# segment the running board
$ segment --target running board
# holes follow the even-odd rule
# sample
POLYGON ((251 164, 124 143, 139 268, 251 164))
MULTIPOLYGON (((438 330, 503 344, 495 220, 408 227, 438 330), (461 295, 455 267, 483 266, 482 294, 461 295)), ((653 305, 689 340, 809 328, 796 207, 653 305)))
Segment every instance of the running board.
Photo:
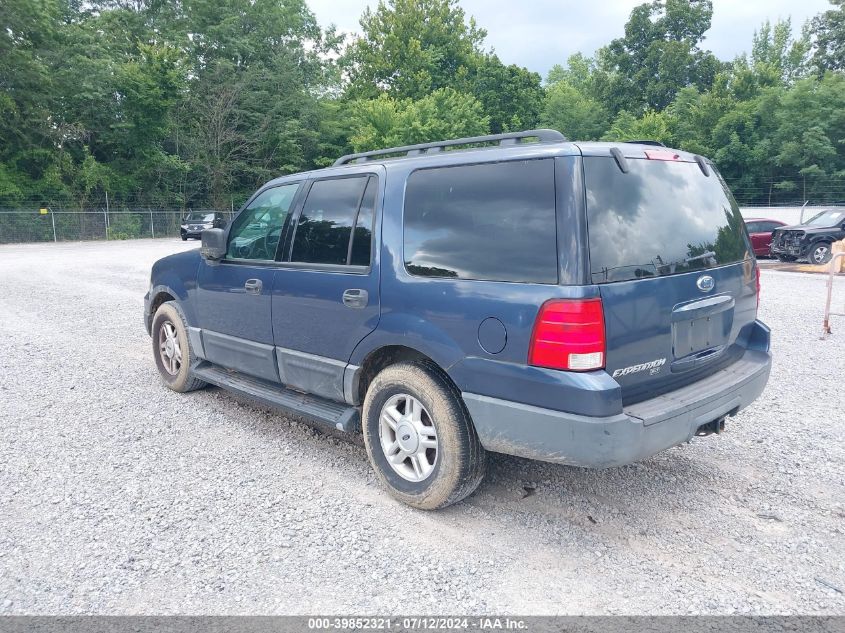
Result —
POLYGON ((338 430, 350 433, 360 432, 360 416, 356 407, 290 389, 278 383, 273 383, 227 370, 204 361, 191 368, 194 377, 285 412, 303 416, 317 423, 338 430))

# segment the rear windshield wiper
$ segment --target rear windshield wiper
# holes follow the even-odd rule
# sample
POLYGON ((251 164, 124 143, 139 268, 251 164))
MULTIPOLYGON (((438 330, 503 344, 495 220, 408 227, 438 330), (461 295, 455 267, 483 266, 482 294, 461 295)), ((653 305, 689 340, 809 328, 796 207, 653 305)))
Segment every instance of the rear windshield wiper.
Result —
POLYGON ((708 251, 699 255, 688 257, 677 261, 666 263, 661 263, 658 269, 664 269, 668 268, 670 272, 674 272, 676 266, 681 265, 686 265, 692 262, 704 259, 710 259, 715 258, 716 254, 714 251, 708 251))

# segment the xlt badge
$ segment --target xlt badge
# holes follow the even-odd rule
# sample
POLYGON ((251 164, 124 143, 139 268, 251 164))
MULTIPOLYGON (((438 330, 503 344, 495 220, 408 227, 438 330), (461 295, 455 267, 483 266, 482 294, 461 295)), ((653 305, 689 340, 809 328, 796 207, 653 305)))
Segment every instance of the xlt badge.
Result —
POLYGON ((660 369, 666 362, 666 357, 653 361, 615 370, 612 375, 613 378, 626 376, 632 374, 641 372, 649 369, 652 376, 659 373, 660 369))

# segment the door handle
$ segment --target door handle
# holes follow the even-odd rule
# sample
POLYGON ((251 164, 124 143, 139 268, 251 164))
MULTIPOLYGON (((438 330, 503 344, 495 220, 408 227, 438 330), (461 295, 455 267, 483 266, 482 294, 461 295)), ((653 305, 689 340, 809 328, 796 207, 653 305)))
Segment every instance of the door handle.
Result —
POLYGON ((258 279, 250 279, 245 282, 244 287, 246 293, 251 294, 261 294, 263 286, 262 280, 258 279))
POLYGON ((367 306, 368 302, 368 291, 361 289, 348 289, 343 292, 342 298, 344 306, 351 308, 363 308, 367 306))

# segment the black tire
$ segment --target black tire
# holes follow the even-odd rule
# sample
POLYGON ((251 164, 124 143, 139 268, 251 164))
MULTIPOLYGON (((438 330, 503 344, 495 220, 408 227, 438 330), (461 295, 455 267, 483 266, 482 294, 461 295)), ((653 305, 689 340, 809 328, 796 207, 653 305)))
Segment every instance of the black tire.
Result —
POLYGON ((796 258, 791 256, 783 255, 777 255, 777 259, 781 262, 794 262, 796 258))
POLYGON ((823 265, 829 263, 832 258, 831 244, 827 242, 820 242, 812 245, 807 255, 808 263, 815 265, 823 265))
POLYGON ((195 357, 187 333, 187 326, 181 310, 172 302, 165 302, 159 307, 154 316, 151 329, 152 335, 152 349, 157 368, 163 383, 172 390, 182 393, 193 391, 204 387, 208 384, 193 377, 191 370, 191 364, 195 357), (171 325, 175 333, 175 340, 178 344, 178 349, 181 354, 181 359, 175 372, 172 365, 165 367, 166 354, 161 351, 162 336, 167 337, 161 331, 171 325))
POLYGON ((182 242, 183 241, 187 241, 187 236, 183 234, 184 235, 181 235, 182 242))
POLYGON ((364 440, 370 461, 378 477, 391 495, 410 506, 426 510, 439 509, 461 501, 475 491, 482 480, 486 470, 486 454, 480 443, 472 421, 458 391, 436 365, 427 361, 402 362, 386 368, 375 377, 368 388, 363 409, 364 440), (407 395, 419 400, 436 431, 437 448, 432 472, 422 481, 410 481, 402 477, 388 461, 381 443, 380 420, 383 408, 390 400, 407 395))

